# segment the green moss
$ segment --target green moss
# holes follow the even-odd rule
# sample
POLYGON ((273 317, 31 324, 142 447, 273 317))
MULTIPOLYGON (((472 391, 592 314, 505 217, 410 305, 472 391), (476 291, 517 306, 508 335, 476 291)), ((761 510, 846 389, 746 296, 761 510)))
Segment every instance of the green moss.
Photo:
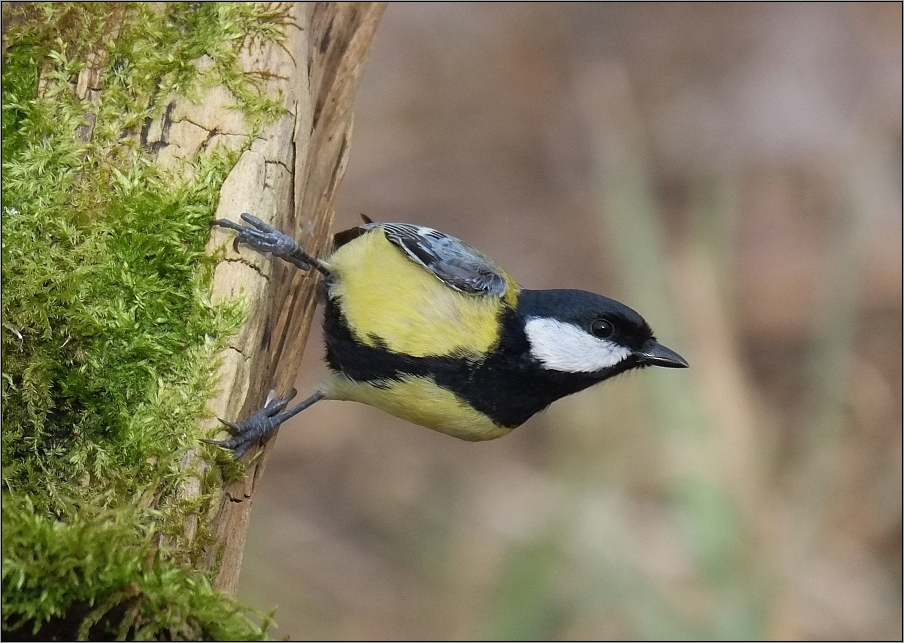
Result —
POLYGON ((51 640, 89 639, 172 640, 260 640, 269 623, 270 615, 254 613, 264 624, 263 628, 249 619, 248 611, 233 601, 223 600, 204 577, 197 576, 167 558, 165 551, 153 546, 154 534, 137 509, 98 510, 86 507, 73 511, 66 522, 51 518, 27 501, 20 503, 4 503, 3 623, 5 632, 20 635, 22 639, 51 640))
POLYGON ((211 537, 201 532, 189 549, 151 547, 153 533, 179 537, 186 514, 206 512, 209 499, 177 500, 176 490, 195 472, 180 469, 184 453, 198 446, 198 419, 209 415, 204 405, 215 385, 216 356, 242 321, 238 302, 211 305, 208 295, 214 261, 203 254, 222 183, 239 155, 214 151, 189 160, 191 181, 159 170, 133 136, 152 118, 159 117, 175 94, 196 100, 208 86, 224 85, 253 129, 281 114, 280 101, 264 93, 261 78, 243 73, 237 64, 240 47, 281 40, 285 23, 281 7, 249 3, 171 3, 161 10, 145 3, 28 3, 15 8, 23 17, 7 33, 8 50, 3 70, 2 331, 3 629, 39 631, 52 627, 71 636, 107 635, 149 638, 254 638, 264 633, 246 619, 244 608, 211 590, 208 579, 185 567, 211 537), (73 88, 90 55, 103 61, 103 93, 79 100, 73 88), (201 70, 191 62, 203 55, 212 61, 201 70), (105 37, 113 24, 118 37, 105 37))

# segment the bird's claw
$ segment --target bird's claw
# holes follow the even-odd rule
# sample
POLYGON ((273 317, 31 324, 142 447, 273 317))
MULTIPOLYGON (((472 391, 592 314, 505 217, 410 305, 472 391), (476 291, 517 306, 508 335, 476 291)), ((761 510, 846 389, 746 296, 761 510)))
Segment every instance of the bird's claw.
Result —
POLYGON ((240 459, 252 444, 273 432, 286 418, 282 413, 287 405, 296 395, 294 388, 289 396, 269 401, 264 407, 243 420, 235 422, 220 419, 233 438, 221 441, 202 439, 202 442, 231 450, 235 459, 240 459))
POLYGON ((311 267, 310 263, 304 260, 305 253, 294 239, 281 231, 249 213, 242 213, 241 218, 250 226, 245 226, 226 219, 213 220, 210 224, 233 230, 237 233, 233 245, 234 249, 238 252, 238 243, 244 243, 262 252, 268 252, 289 262, 304 270, 309 270, 311 267))
POLYGON ((221 423, 226 426, 229 433, 234 436, 242 434, 244 431, 240 424, 240 423, 233 422, 226 420, 221 419, 223 418, 217 418, 221 423))

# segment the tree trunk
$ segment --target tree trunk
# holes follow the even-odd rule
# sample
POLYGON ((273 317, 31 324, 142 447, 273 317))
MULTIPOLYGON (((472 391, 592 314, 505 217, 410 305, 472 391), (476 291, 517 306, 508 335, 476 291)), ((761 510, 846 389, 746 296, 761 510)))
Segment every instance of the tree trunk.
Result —
MULTIPOLYGON (((243 155, 222 188, 217 217, 236 220, 241 212, 252 212, 295 238, 309 253, 318 256, 329 250, 333 200, 347 163, 352 125, 352 105, 384 3, 299 3, 293 6, 291 37, 281 46, 271 45, 245 61, 248 71, 264 69, 284 93, 288 113, 258 134, 259 138, 243 155)), ((293 266, 245 251, 238 254, 230 247, 226 259, 217 266, 213 297, 232 296, 243 290, 250 303, 246 325, 226 350, 221 371, 221 393, 209 406, 221 418, 241 418, 261 408, 270 389, 282 396, 289 392, 298 373, 316 301, 318 273, 300 271, 293 266)), ((274 441, 269 439, 243 479, 225 486, 210 521, 219 545, 208 550, 207 565, 220 564, 215 586, 234 595, 237 588, 253 497, 274 441)), ((210 249, 220 246, 232 233, 213 232, 210 249)))
POLYGON ((231 248, 231 234, 215 228, 207 242, 207 257, 222 257, 214 267, 202 251, 209 221, 249 212, 290 234, 315 256, 329 251, 333 201, 348 159, 354 98, 384 3, 3 3, 3 415, 3 629, 9 633, 63 640, 71 637, 216 638, 255 635, 225 623, 237 613, 206 586, 205 599, 185 598, 204 584, 235 596, 254 491, 260 481, 272 439, 239 475, 225 452, 198 444, 198 436, 213 436, 220 423, 206 414, 236 420, 261 407, 271 389, 284 396, 297 375, 316 300, 317 277, 250 250, 231 248), (236 301, 241 303, 244 322, 234 331, 236 301), (183 620, 175 619, 168 605, 179 604, 183 620), (155 621, 154 609, 170 610, 155 621))

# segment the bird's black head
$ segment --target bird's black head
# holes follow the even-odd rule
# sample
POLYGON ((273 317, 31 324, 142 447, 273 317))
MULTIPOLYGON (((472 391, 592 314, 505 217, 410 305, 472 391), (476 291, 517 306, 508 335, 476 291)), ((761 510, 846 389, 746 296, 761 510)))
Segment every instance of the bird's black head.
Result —
POLYGON ((522 290, 519 296, 517 312, 529 344, 531 356, 544 370, 576 375, 598 381, 627 370, 649 366, 684 368, 689 365, 682 357, 657 342, 650 327, 638 313, 617 301, 588 292, 576 290, 522 290))

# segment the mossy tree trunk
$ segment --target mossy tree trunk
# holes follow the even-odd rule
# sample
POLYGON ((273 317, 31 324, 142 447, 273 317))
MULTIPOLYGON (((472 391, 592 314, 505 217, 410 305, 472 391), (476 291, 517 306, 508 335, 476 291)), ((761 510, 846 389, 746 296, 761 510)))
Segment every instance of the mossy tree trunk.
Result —
POLYGON ((241 471, 219 449, 199 445, 198 438, 215 433, 216 417, 238 418, 261 406, 269 390, 287 393, 298 371, 316 299, 317 277, 248 251, 235 252, 225 232, 207 230, 209 221, 250 212, 289 233, 315 255, 328 249, 333 200, 347 161, 354 97, 384 3, 17 3, 4 3, 3 150, 3 499, 4 503, 3 626, 6 631, 58 637, 115 635, 150 638, 240 638, 254 633, 232 619, 244 611, 218 603, 216 589, 235 595, 254 490, 263 472, 268 449, 241 471), (175 591, 181 577, 185 588, 206 587, 211 600, 175 591))
MULTIPOLYGON (((352 104, 379 18, 384 8, 384 3, 315 3, 295 6, 291 39, 260 54, 259 62, 248 59, 248 72, 262 68, 283 91, 288 112, 258 135, 262 142, 246 151, 223 187, 217 216, 235 219, 239 212, 261 212, 276 226, 289 233, 316 257, 328 249, 333 200, 346 166, 352 127, 352 104)), ((230 250, 225 260, 218 265, 214 279, 214 297, 233 296, 243 289, 249 296, 250 307, 244 329, 224 353, 221 394, 209 405, 222 418, 239 418, 261 408, 270 389, 282 395, 290 391, 300 366, 316 300, 317 273, 303 273, 289 264, 230 250)), ((211 519, 221 550, 210 547, 207 563, 212 566, 221 553, 216 586, 234 595, 237 586, 254 490, 260 480, 272 443, 272 439, 246 472, 246 476, 224 488, 211 519)), ((211 239, 212 249, 226 237, 231 239, 231 233, 217 233, 211 239)))

